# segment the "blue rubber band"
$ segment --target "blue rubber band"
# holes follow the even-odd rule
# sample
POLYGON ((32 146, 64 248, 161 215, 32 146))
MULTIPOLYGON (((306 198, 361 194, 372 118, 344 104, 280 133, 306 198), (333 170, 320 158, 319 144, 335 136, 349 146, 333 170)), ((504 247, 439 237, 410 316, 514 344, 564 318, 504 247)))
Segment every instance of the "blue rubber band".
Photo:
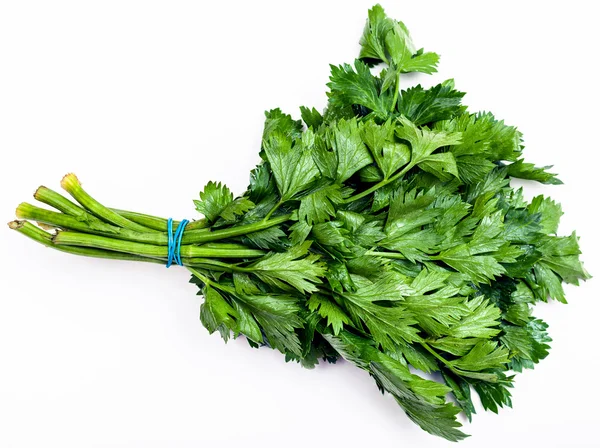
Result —
POLYGON ((177 228, 173 234, 173 222, 172 218, 169 218, 167 226, 168 240, 168 257, 166 267, 169 268, 174 261, 178 265, 182 266, 181 253, 180 254, 182 237, 186 226, 190 222, 186 219, 182 220, 177 227, 177 228))

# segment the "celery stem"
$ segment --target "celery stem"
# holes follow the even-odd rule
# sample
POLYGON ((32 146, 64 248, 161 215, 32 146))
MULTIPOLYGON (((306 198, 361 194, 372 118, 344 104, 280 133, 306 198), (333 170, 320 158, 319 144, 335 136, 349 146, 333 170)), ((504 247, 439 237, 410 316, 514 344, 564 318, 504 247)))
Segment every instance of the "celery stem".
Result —
MULTIPOLYGON (((162 232, 167 232, 168 219, 146 214, 111 208, 112 211, 130 220, 146 227, 152 229, 162 232)), ((187 224, 186 231, 205 228, 209 226, 208 220, 204 219, 193 221, 187 224)), ((180 222, 173 220, 173 227, 176 229, 180 222)))
MULTIPOLYGON (((91 247, 119 252, 123 252, 148 257, 167 258, 168 254, 168 247, 164 246, 158 246, 122 240, 84 233, 64 231, 54 236, 53 241, 55 245, 65 245, 74 246, 91 247)), ((216 244, 203 246, 185 245, 181 247, 181 257, 186 258, 204 257, 211 258, 253 258, 263 256, 264 252, 260 250, 241 248, 235 248, 229 245, 220 246, 216 244)))
POLYGON ((34 225, 26 221, 13 221, 8 224, 10 228, 43 245, 59 251, 72 254, 98 258, 133 261, 142 261, 160 263, 166 263, 158 259, 154 259, 126 253, 115 252, 101 249, 75 246, 61 246, 54 244, 51 234, 42 230, 34 225))
MULTIPOLYGON (((122 240, 164 246, 168 246, 168 236, 166 232, 139 232, 114 226, 100 221, 84 222, 72 216, 40 208, 27 203, 23 203, 18 206, 16 213, 18 218, 31 220, 66 229, 98 235, 108 236, 122 240)), ((182 244, 200 244, 244 235, 284 223, 290 219, 291 215, 282 215, 269 220, 212 231, 209 229, 185 230, 182 240, 182 244)))
POLYGON ((123 228, 141 232, 155 231, 132 221, 105 207, 89 195, 81 186, 80 182, 74 174, 68 174, 61 180, 61 186, 78 202, 86 209, 94 215, 103 220, 123 228))

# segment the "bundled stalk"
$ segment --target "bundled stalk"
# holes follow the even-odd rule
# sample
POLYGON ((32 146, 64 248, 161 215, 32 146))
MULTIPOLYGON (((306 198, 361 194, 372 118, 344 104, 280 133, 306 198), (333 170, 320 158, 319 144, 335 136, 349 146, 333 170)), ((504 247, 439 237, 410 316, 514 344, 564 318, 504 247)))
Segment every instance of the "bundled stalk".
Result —
MULTIPOLYGON (((362 38, 360 55, 353 65, 332 66, 328 106, 323 113, 302 106, 300 122, 277 109, 267 112, 260 153, 261 163, 251 172, 249 189, 236 198, 224 184, 209 182, 194 203, 204 218, 188 223, 175 249, 204 298, 199 318, 210 333, 217 332, 226 340, 243 336, 252 347, 269 346, 306 367, 343 358, 372 375, 381 390, 390 393, 411 419, 427 432, 455 441, 465 437, 455 416, 462 410, 470 420, 475 411, 470 394, 477 392, 485 409, 495 412, 512 402, 510 392, 515 374, 547 357, 550 339, 545 322, 532 316, 534 303, 551 299, 566 302, 562 282, 575 284, 589 277, 580 262, 577 236, 557 236, 561 206, 543 195, 525 202, 521 189, 510 188, 510 178, 528 179, 548 184, 560 184, 555 175, 522 160, 522 133, 487 113, 471 113, 460 103, 463 96, 450 79, 428 90, 419 86, 400 91, 401 74, 410 72, 435 73, 439 56, 415 48, 404 25, 387 17, 379 5, 371 10, 362 38), (412 372, 409 367, 424 373, 441 372, 436 380, 412 372), (374 76, 372 68, 381 64, 384 69, 374 76)), ((48 247, 76 255, 166 264, 174 248, 168 219, 105 207, 83 189, 75 174, 67 174, 60 184, 74 200, 41 186, 34 197, 54 211, 24 203, 17 208, 18 221, 8 223, 11 228, 48 247)))

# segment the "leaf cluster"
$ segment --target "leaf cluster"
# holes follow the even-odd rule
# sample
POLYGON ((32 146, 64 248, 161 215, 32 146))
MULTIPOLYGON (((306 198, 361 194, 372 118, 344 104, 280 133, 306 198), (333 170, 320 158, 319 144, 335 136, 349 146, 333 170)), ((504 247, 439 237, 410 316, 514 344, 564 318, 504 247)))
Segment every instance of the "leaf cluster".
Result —
POLYGON ((400 90, 400 74, 412 72, 434 73, 440 57, 415 47, 405 25, 387 17, 379 5, 372 8, 360 42, 360 55, 352 65, 332 66, 326 111, 301 107, 301 122, 277 109, 267 112, 261 147, 261 163, 251 172, 249 189, 236 199, 225 185, 210 182, 195 205, 214 228, 231 228, 289 215, 284 223, 224 241, 268 251, 259 260, 225 260, 195 269, 193 278, 205 300, 201 307, 201 321, 210 332, 218 331, 224 339, 243 335, 252 346, 267 345, 310 368, 322 358, 332 363, 341 357, 371 374, 380 389, 392 395, 409 417, 425 431, 455 441, 465 437, 455 416, 462 410, 470 420, 475 410, 471 396, 478 393, 484 408, 495 412, 511 403, 510 391, 515 373, 531 367, 548 355, 550 338, 545 323, 531 314, 535 303, 551 299, 566 302, 563 283, 575 284, 589 277, 580 261, 577 235, 557 236, 561 206, 543 195, 526 202, 521 190, 510 187, 510 178, 522 178, 549 184, 561 183, 553 173, 523 161, 522 133, 488 113, 471 113, 461 102, 463 95, 450 79, 426 90, 421 86, 400 90), (413 368, 424 373, 440 372, 440 382, 414 373, 413 368), (374 75, 376 65, 384 68, 374 75))

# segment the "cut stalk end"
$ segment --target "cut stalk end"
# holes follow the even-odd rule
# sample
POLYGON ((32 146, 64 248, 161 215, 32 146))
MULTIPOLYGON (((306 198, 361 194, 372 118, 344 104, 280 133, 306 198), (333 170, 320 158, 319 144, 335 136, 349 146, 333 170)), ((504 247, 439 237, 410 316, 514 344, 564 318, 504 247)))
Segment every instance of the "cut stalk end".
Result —
POLYGON ((81 184, 77 177, 74 173, 68 173, 62 178, 61 183, 61 187, 67 191, 70 192, 74 186, 75 187, 82 185, 81 184))
POLYGON ((39 200, 43 197, 45 191, 48 190, 45 186, 41 186, 37 188, 33 195, 34 199, 39 200))
POLYGON ((8 223, 8 227, 13 230, 17 230, 23 227, 25 221, 15 220, 8 223))
POLYGON ((26 219, 27 219, 30 212, 30 211, 35 207, 30 204, 25 202, 23 202, 17 206, 15 213, 17 218, 26 219))

